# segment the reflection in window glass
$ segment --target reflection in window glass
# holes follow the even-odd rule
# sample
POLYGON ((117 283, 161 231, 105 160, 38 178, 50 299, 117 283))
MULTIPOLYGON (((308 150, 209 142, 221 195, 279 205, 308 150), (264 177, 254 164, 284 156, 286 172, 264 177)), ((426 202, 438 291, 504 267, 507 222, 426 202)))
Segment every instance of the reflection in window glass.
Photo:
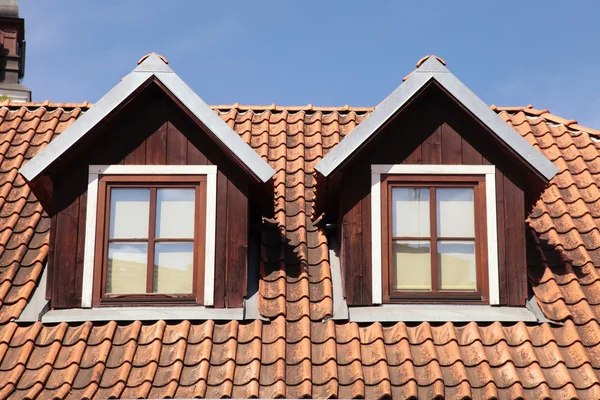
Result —
POLYGON ((193 281, 193 242, 172 242, 170 243, 156 243, 155 250, 154 273, 154 282, 153 293, 192 293, 193 281))
POLYGON ((473 291, 477 289, 476 274, 475 247, 474 241, 439 241, 437 246, 438 252, 438 269, 440 290, 469 290, 473 291))
POLYGON ((135 294, 146 293, 147 259, 147 243, 129 243, 109 243, 106 284, 106 293, 111 294, 135 294))
POLYGON ((189 188, 183 189, 157 189, 156 228, 156 238, 193 238, 194 234, 195 206, 195 189, 189 188))
POLYGON ((431 290, 431 254, 429 241, 420 241, 398 240, 393 242, 392 253, 393 262, 392 277, 392 289, 397 290, 431 290))
POLYGON ((110 222, 109 237, 121 239, 126 238, 148 238, 150 190, 146 188, 141 189, 119 188, 112 188, 110 195, 110 222))
POLYGON ((439 237, 464 237, 473 238, 475 229, 474 220, 474 197, 473 188, 437 188, 436 193, 437 223, 437 231, 439 237))
POLYGON ((392 228, 394 237, 428 237, 430 233, 429 204, 429 188, 412 188, 396 187, 392 189, 392 216, 393 226, 392 228))

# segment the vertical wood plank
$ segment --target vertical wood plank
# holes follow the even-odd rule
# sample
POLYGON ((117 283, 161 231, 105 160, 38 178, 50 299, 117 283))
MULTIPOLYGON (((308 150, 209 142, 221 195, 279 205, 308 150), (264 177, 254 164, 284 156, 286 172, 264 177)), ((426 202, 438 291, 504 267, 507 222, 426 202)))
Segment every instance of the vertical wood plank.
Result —
POLYGON ((400 163, 407 164, 423 164, 422 145, 422 137, 421 133, 422 127, 419 123, 419 120, 415 121, 415 118, 408 118, 401 121, 395 129, 401 132, 400 141, 391 146, 383 146, 391 151, 392 151, 393 156, 384 162, 390 164, 396 164, 400 163), (406 148, 409 153, 403 160, 401 155, 399 158, 398 148, 406 148))
POLYGON ((507 268, 507 280, 511 283, 507 287, 508 304, 514 306, 520 306, 524 305, 527 292, 526 259, 525 242, 525 223, 524 200, 523 191, 505 176, 504 181, 504 215, 505 235, 505 261, 507 268))
MULTIPOLYGON (((148 129, 149 125, 152 121, 152 118, 148 118, 148 115, 155 116, 154 110, 149 108, 153 106, 150 105, 148 110, 142 111, 139 106, 131 110, 128 110, 126 116, 121 116, 117 121, 112 121, 107 130, 119 132, 114 132, 124 148, 134 148, 129 153, 124 155, 120 164, 129 165, 144 165, 146 157, 146 137, 143 137, 143 133, 153 128, 148 129), (139 142, 136 147, 134 142, 139 142)), ((103 159, 106 153, 114 153, 114 149, 108 146, 104 148, 104 152, 96 153, 95 156, 103 159)), ((115 135, 110 136, 115 137, 115 135)))
POLYGON ((166 122, 160 126, 158 130, 151 135, 146 141, 146 165, 166 165, 166 155, 167 145, 166 141, 167 131, 167 124, 166 122))
POLYGON ((503 173, 496 169, 496 202, 497 224, 498 265, 499 269, 499 290, 500 304, 505 305, 507 304, 507 295, 508 275, 506 262, 505 229, 504 189, 504 177, 503 173))
POLYGON ((362 305, 363 283, 363 278, 362 274, 363 268, 362 245, 361 222, 361 202, 359 201, 356 205, 344 218, 344 240, 345 244, 344 255, 344 263, 347 267, 349 278, 346 282, 348 286, 346 290, 350 305, 362 305))
POLYGON ((54 307, 53 292, 54 283, 56 271, 55 270, 56 243, 57 214, 51 217, 50 233, 49 242, 49 248, 47 266, 47 275, 46 298, 47 300, 51 300, 51 307, 54 307))
POLYGON ((208 161, 206 156, 198 149, 192 141, 188 141, 187 150, 187 165, 211 165, 208 161))
POLYGON ((419 143, 414 149, 402 162, 404 164, 421 164, 423 163, 422 156, 422 147, 419 143))
POLYGON ((345 266, 346 280, 346 296, 349 305, 362 305, 363 285, 363 259, 362 248, 363 244, 362 229, 362 203, 358 191, 359 187, 354 175, 345 173, 343 178, 344 182, 344 198, 348 205, 353 204, 344 215, 342 223, 342 238, 344 246, 343 253, 343 265, 345 266))
POLYGON ((462 164, 462 138, 451 126, 446 123, 444 123, 441 128, 441 144, 442 164, 462 164))
POLYGON ((57 215, 56 248, 54 260, 56 268, 55 269, 53 284, 53 299, 52 303, 55 308, 66 308, 70 306, 71 300, 74 296, 76 281, 77 254, 79 203, 79 198, 69 201, 73 197, 73 190, 68 183, 54 193, 60 197, 58 210, 61 210, 57 215), (70 201, 64 208, 59 206, 70 201))
MULTIPOLYGON (((372 294, 372 264, 371 253, 372 249, 371 236, 371 194, 369 190, 366 195, 361 201, 361 224, 362 246, 362 273, 363 277, 362 282, 362 305, 371 305, 373 297, 372 294)), ((368 187, 370 187, 370 174, 364 174, 369 180, 368 187)))
POLYGON ((515 205, 519 210, 516 216, 516 242, 518 246, 516 247, 517 259, 516 267, 517 265, 519 275, 521 279, 518 286, 519 292, 520 305, 525 305, 527 299, 528 293, 527 265, 526 252, 526 229, 525 200, 524 191, 520 189, 517 189, 517 196, 515 196, 515 205))
POLYGON ((461 139, 462 157, 462 165, 482 165, 482 156, 464 137, 461 139))
POLYGON ((144 165, 146 160, 146 140, 144 140, 130 153, 124 158, 122 164, 129 165, 144 165))
POLYGON ((206 154, 207 148, 211 146, 207 144, 208 136, 203 130, 195 125, 191 124, 189 120, 184 116, 179 115, 175 115, 173 119, 173 128, 178 130, 185 138, 187 142, 186 147, 186 165, 210 165, 214 164, 208 160, 206 154))
POLYGON ((220 169, 217 175, 217 198, 216 221, 216 229, 215 254, 215 275, 214 307, 225 307, 226 303, 225 296, 226 285, 227 255, 227 251, 226 240, 222 240, 227 237, 228 226, 227 221, 227 212, 228 180, 220 169))
POLYGON ((169 165, 185 165, 186 163, 188 142, 186 137, 177 129, 177 127, 168 121, 167 126, 166 163, 169 165))
POLYGON ((422 159, 424 164, 442 164, 441 143, 441 132, 442 130, 440 126, 428 137, 424 140, 421 146, 422 148, 422 159))
POLYGON ((227 201, 228 205, 227 210, 227 265, 226 278, 227 288, 226 293, 227 303, 227 307, 242 307, 246 290, 247 274, 248 267, 247 263, 248 237, 248 203, 245 195, 229 180, 227 191, 227 201))
POLYGON ((82 189, 82 193, 79 199, 79 211, 78 215, 77 240, 76 266, 75 273, 75 288, 74 297, 70 301, 70 307, 80 307, 81 303, 83 279, 83 271, 85 239, 85 234, 87 199, 87 182, 83 179, 81 183, 84 187, 82 189))

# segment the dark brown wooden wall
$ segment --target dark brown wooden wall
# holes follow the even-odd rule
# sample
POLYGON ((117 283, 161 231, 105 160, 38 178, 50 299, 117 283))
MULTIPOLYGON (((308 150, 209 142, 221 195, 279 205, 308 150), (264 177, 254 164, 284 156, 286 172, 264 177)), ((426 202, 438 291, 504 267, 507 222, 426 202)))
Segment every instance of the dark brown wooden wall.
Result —
POLYGON ((47 296, 54 308, 80 307, 81 301, 88 167, 92 164, 171 165, 218 165, 217 188, 215 286, 215 307, 241 307, 246 294, 249 220, 249 181, 243 173, 208 136, 205 132, 156 87, 149 87, 108 122, 103 123, 98 130, 90 133, 88 142, 80 144, 72 154, 52 171, 53 182, 51 238, 49 257, 49 272, 47 296))
POLYGON ((342 169, 339 179, 340 192, 339 215, 341 244, 340 255, 344 278, 345 294, 349 305, 370 305, 372 300, 371 261, 371 164, 456 164, 487 165, 492 164, 496 166, 496 182, 499 264, 500 294, 500 304, 524 305, 527 295, 526 254, 525 247, 525 205, 524 192, 525 178, 505 150, 491 140, 490 134, 475 121, 439 88, 431 87, 391 121, 379 134, 342 169))

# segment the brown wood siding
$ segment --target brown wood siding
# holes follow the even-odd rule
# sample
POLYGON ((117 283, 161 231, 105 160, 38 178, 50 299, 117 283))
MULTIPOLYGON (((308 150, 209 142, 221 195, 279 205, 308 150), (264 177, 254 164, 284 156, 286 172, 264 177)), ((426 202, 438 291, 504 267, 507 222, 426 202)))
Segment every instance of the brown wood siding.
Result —
POLYGON ((500 293, 500 304, 515 305, 524 305, 527 293, 525 250, 525 218, 524 179, 511 158, 501 147, 493 142, 490 133, 486 131, 452 100, 436 88, 430 88, 385 126, 380 133, 345 166, 341 172, 339 223, 340 227, 340 252, 344 281, 345 295, 349 305, 371 305, 371 227, 370 178, 371 164, 429 164, 496 165, 496 183, 500 293))
POLYGON ((52 172, 54 189, 51 229, 54 234, 49 255, 49 277, 50 287, 48 291, 54 308, 80 307, 83 264, 83 246, 85 238, 85 220, 87 201, 87 186, 88 164, 169 165, 218 165, 215 273, 215 307, 241 307, 246 296, 249 219, 249 182, 245 175, 212 140, 169 99, 155 88, 149 88, 118 114, 89 135, 96 138, 80 144, 75 156, 58 165, 52 172))
POLYGON ((505 175, 504 180, 504 246, 505 270, 506 278, 509 283, 507 287, 506 300, 508 305, 524 305, 527 297, 527 282, 525 238, 525 219, 524 192, 505 175))
MULTIPOLYGON (((77 253, 79 237, 78 233, 79 229, 80 201, 80 185, 76 184, 82 181, 73 181, 70 185, 67 181, 55 186, 53 199, 54 207, 59 211, 53 217, 51 222, 54 226, 55 235, 53 256, 52 283, 53 290, 52 303, 56 308, 70 307, 78 296, 76 292, 77 285, 75 281, 77 275, 77 253)), ((81 291, 79 291, 79 299, 81 299, 81 291)))

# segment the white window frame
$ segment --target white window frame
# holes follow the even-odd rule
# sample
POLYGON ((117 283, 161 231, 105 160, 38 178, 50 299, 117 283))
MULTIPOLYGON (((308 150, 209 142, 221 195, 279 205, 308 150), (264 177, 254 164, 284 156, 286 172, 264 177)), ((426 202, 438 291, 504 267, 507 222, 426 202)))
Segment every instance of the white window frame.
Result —
POLYGON ((499 305, 498 251, 497 234, 496 194, 495 173, 495 167, 491 165, 382 165, 373 164, 371 168, 371 173, 372 237, 372 282, 373 304, 382 304, 382 230, 381 175, 401 175, 405 174, 440 175, 485 175, 486 216, 487 228, 489 300, 490 305, 499 305))
POLYGON ((206 183, 207 187, 205 253, 204 306, 214 306, 215 237, 216 223, 216 188, 217 166, 210 165, 98 165, 89 165, 86 218, 83 271, 82 299, 81 304, 82 308, 91 308, 93 287, 96 238, 96 233, 98 198, 99 175, 203 175, 207 177, 206 183))

